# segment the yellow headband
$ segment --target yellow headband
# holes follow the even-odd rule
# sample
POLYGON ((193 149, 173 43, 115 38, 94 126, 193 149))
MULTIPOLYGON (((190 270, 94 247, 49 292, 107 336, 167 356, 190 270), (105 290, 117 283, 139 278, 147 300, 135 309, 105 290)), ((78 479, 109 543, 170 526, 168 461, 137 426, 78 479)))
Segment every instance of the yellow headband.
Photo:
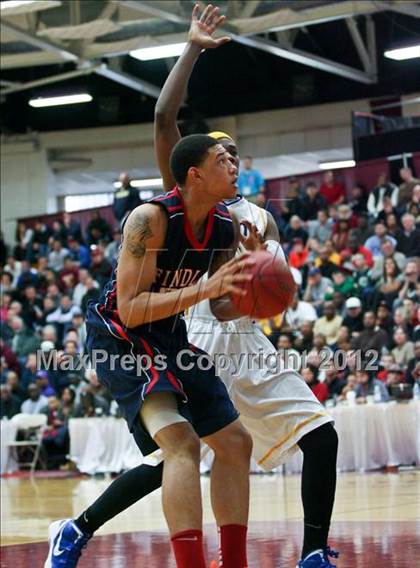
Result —
POLYGON ((225 138, 231 140, 234 144, 234 141, 232 137, 226 133, 221 131, 214 131, 210 133, 207 135, 217 140, 219 140, 225 138))

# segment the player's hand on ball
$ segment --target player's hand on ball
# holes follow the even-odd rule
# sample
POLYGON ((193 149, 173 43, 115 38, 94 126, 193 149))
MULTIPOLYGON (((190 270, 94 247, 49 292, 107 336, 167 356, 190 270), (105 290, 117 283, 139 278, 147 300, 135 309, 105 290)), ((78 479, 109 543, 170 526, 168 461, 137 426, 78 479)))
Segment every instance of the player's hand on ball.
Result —
POLYGON ((219 8, 215 7, 210 4, 206 6, 200 17, 200 9, 198 3, 194 7, 192 14, 192 19, 188 37, 190 42, 195 44, 204 49, 211 48, 216 48, 231 40, 227 35, 216 39, 212 37, 213 34, 219 26, 223 24, 225 17, 219 14, 219 8))
POLYGON ((266 246, 263 241, 263 237, 262 236, 255 225, 246 220, 241 221, 241 229, 240 240, 242 244, 246 250, 251 251, 266 250, 266 246), (244 232, 241 230, 244 229, 244 232))
POLYGON ((253 260, 249 258, 249 253, 244 253, 244 254, 227 262, 222 266, 206 281, 205 286, 206 297, 210 299, 218 298, 227 294, 233 293, 241 296, 247 293, 245 290, 238 285, 252 279, 252 274, 248 274, 241 272, 245 269, 250 267, 254 264, 253 260))

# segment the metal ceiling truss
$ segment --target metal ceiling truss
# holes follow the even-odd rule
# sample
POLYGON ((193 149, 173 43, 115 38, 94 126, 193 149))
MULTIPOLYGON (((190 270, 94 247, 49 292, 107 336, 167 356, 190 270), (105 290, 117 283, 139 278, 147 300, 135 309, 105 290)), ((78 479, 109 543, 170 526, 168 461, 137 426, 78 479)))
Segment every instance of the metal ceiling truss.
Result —
POLYGON ((60 56, 63 62, 72 62, 76 64, 78 69, 68 72, 50 76, 37 80, 15 85, 7 85, 6 88, 0 90, 0 95, 6 95, 25 90, 73 78, 78 76, 95 73, 127 87, 157 99, 160 93, 159 88, 146 81, 128 74, 116 68, 111 69, 106 64, 95 61, 86 60, 80 55, 62 46, 38 37, 27 31, 22 29, 15 25, 1 19, 0 24, 0 29, 11 33, 24 42, 34 46, 45 52, 51 52, 60 56))
MULTIPOLYGON (((237 34, 235 26, 230 25, 226 25, 219 31, 227 34, 236 42, 249 47, 258 49, 286 59, 364 83, 370 84, 376 82, 376 73, 372 72, 373 66, 356 24, 355 31, 358 40, 357 49, 363 50, 363 56, 368 67, 363 71, 348 66, 292 47, 291 45, 285 45, 283 41, 279 43, 256 36, 246 36, 237 34)), ((124 0, 124 4, 135 10, 174 22, 179 23, 187 23, 190 21, 185 18, 167 11, 147 2, 134 0, 124 0)), ((316 22, 304 18, 299 25, 308 25, 314 23, 319 23, 319 8, 311 10, 317 10, 316 16, 317 20, 316 22)), ((294 24, 287 27, 282 27, 282 30, 291 29, 294 24)), ((346 2, 343 4, 355 4, 352 2, 346 2)), ((347 14, 348 9, 341 12, 347 14)), ((354 31, 354 25, 350 24, 352 28, 354 31)), ((310 12, 309 9, 304 12, 310 12)))
MULTIPOLYGON (((238 14, 240 19, 234 19, 232 23, 224 25, 220 32, 228 35, 236 42, 292 61, 367 84, 377 82, 377 69, 375 27, 371 14, 380 11, 389 10, 420 18, 420 7, 418 2, 401 0, 395 1, 348 0, 314 7, 302 10, 279 10, 270 14, 252 17, 263 0, 249 0, 245 3, 232 0, 228 7, 234 15, 238 14), (293 42, 299 29, 307 31, 305 27, 341 19, 344 19, 362 64, 363 71, 293 47, 293 42), (362 37, 356 17, 362 15, 366 16, 366 41, 362 37), (269 32, 276 32, 277 42, 269 38, 269 32)), ((1 30, 40 50, 28 53, 34 64, 43 64, 36 54, 49 53, 54 62, 73 62, 78 68, 74 71, 59 74, 23 84, 10 84, 0 91, 2 95, 24 90, 92 72, 152 97, 157 98, 160 92, 158 87, 122 71, 118 64, 107 65, 84 55, 88 46, 84 41, 71 42, 69 47, 42 38, 11 23, 3 18, 0 23, 1 30)), ((190 22, 189 17, 171 11, 154 2, 133 0, 112 0, 105 4, 101 16, 111 17, 119 5, 152 17, 188 27, 190 22)), ((81 5, 80 0, 69 3, 70 19, 75 25, 81 21, 81 5)), ((115 58, 128 51, 106 53, 106 57, 115 58)), ((6 60, 12 61, 15 55, 4 56, 5 64, 3 68, 8 68, 6 60)), ((17 63, 8 65, 15 67, 21 66, 17 63)), ((186 36, 179 33, 180 41, 186 36)), ((166 38, 162 34, 161 39, 163 44, 166 38)), ((44 64, 52 63, 45 58, 44 64)), ((93 57, 101 57, 100 53, 93 57)))

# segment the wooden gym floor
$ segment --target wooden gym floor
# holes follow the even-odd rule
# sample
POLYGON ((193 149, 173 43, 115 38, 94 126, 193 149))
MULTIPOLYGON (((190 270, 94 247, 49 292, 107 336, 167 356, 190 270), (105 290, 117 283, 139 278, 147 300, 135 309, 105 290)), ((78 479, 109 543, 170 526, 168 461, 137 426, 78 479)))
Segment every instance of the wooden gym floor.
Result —
MULTIPOLYGON (((341 554, 337 564, 338 568, 412 568, 420 565, 420 474, 414 471, 396 474, 340 474, 338 480, 338 489, 330 542, 341 554)), ((9 478, 1 480, 2 530, 1 568, 42 568, 47 551, 46 538, 49 523, 54 519, 77 516, 108 484, 109 480, 82 477, 69 479, 33 479, 9 478)), ((249 548, 249 568, 294 568, 299 555, 302 535, 301 519, 302 515, 299 494, 300 476, 252 475, 251 480, 252 488, 249 548)), ((80 568, 173 568, 174 564, 169 545, 158 491, 105 525, 89 545, 80 562, 80 568)), ((203 476, 202 481, 205 504, 205 527, 208 560, 217 557, 217 537, 209 505, 209 479, 203 476)))

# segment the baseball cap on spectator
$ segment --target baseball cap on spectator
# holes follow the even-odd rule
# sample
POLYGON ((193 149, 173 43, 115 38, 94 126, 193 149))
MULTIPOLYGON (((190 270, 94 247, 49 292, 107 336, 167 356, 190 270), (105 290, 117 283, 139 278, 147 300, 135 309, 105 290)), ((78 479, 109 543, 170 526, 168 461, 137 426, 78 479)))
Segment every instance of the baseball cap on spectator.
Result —
POLYGON ((48 378, 48 372, 44 370, 39 370, 41 371, 37 371, 36 376, 38 378, 48 378))
POLYGON ((320 274, 320 269, 315 267, 313 268, 311 268, 308 273, 308 276, 314 276, 318 274, 320 274))
POLYGON ((356 297, 351 297, 346 300, 346 305, 345 303, 346 309, 360 308, 362 305, 360 299, 356 297))
POLYGON ((53 342, 48 340, 46 340, 41 343, 40 347, 42 351, 49 351, 55 348, 55 346, 53 342))

